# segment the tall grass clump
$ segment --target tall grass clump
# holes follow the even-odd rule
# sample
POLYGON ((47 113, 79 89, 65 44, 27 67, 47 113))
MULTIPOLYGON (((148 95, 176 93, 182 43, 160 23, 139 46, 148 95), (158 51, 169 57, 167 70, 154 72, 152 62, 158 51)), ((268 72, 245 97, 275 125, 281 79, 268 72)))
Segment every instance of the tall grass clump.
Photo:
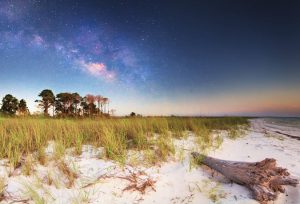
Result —
POLYGON ((174 155, 175 153, 175 148, 172 139, 170 135, 163 134, 158 137, 156 144, 157 145, 156 154, 161 160, 165 161, 170 154, 174 155))
POLYGON ((31 175, 31 174, 33 171, 34 170, 33 165, 33 158, 31 154, 28 154, 25 159, 24 164, 22 167, 22 172, 25 173, 23 174, 27 176, 31 175))
POLYGON ((122 134, 116 134, 114 130, 109 128, 107 128, 103 130, 103 134, 101 138, 101 143, 104 147, 108 158, 122 162, 124 162, 125 161, 126 145, 125 135, 121 133, 122 134))
POLYGON ((224 130, 233 132, 243 125, 249 125, 246 118, 233 117, 215 118, 193 117, 151 117, 127 118, 69 119, 41 118, 21 117, 23 118, 1 118, 0 123, 0 158, 8 158, 12 166, 16 167, 22 158, 26 158, 27 155, 34 153, 41 164, 46 163, 45 149, 50 141, 55 142, 54 159, 58 160, 65 154, 65 150, 69 148, 73 148, 75 154, 81 154, 82 145, 87 144, 104 147, 108 158, 120 161, 125 161, 126 154, 128 149, 146 150, 154 146, 158 147, 162 158, 174 151, 172 145, 172 137, 179 138, 183 137, 188 131, 194 132, 202 146, 208 146, 213 143, 211 135, 213 130, 224 130), (151 139, 157 136, 156 140, 151 139))

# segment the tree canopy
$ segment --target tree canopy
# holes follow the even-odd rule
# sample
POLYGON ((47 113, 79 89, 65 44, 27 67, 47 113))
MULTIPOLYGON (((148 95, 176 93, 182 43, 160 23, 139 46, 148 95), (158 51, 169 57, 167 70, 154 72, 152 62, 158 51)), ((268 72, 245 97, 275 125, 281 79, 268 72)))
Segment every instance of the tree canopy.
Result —
POLYGON ((87 94, 86 96, 82 97, 77 92, 73 93, 69 92, 63 92, 59 93, 55 96, 52 90, 47 89, 42 91, 39 95, 42 99, 35 101, 39 103, 39 105, 43 110, 45 115, 49 115, 48 110, 51 106, 53 109, 53 115, 65 117, 66 116, 70 117, 77 116, 104 116, 109 115, 109 99, 100 95, 87 94))
POLYGON ((4 114, 9 115, 15 115, 18 109, 19 102, 17 98, 16 98, 10 94, 7 94, 2 100, 1 112, 4 114))
MULTIPOLYGON (((46 89, 39 93, 40 99, 35 101, 42 110, 45 116, 50 116, 49 110, 54 110, 51 114, 52 116, 61 117, 66 117, 103 116, 108 116, 116 111, 113 109, 109 111, 109 98, 98 95, 88 94, 84 97, 80 96, 77 92, 73 93, 69 92, 63 92, 59 93, 55 96, 52 90, 46 89)), ((7 94, 2 100, 2 105, 0 111, 1 113, 9 115, 14 115, 18 112, 18 115, 25 115, 29 114, 29 110, 26 102, 24 99, 19 100, 10 94, 7 94)))
POLYGON ((20 115, 27 115, 29 113, 29 109, 28 109, 26 101, 23 99, 21 99, 18 105, 18 111, 20 115))
POLYGON ((36 102, 39 102, 39 106, 42 108, 45 115, 49 115, 48 111, 51 106, 54 106, 55 101, 55 97, 52 91, 53 90, 46 89, 42 91, 39 95, 40 98, 41 96, 41 100, 36 100, 36 102))

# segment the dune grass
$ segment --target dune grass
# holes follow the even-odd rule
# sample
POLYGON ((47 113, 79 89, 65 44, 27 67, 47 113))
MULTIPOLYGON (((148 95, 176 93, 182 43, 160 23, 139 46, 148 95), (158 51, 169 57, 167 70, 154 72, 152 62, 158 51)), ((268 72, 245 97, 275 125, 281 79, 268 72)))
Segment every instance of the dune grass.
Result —
POLYGON ((0 158, 8 158, 12 166, 16 166, 24 158, 31 154, 35 153, 36 159, 43 165, 46 161, 44 151, 47 146, 49 141, 55 141, 55 146, 54 159, 58 160, 64 155, 67 148, 74 148, 74 154, 80 154, 82 145, 87 144, 105 148, 106 157, 117 161, 124 162, 126 158, 126 154, 128 149, 143 150, 153 150, 157 158, 164 159, 170 154, 174 153, 174 148, 172 144, 172 138, 180 138, 185 136, 187 131, 191 131, 195 133, 199 139, 199 143, 203 147, 212 145, 213 141, 211 134, 212 130, 227 130, 232 132, 236 135, 235 131, 239 126, 248 124, 247 119, 238 117, 208 118, 196 117, 192 118, 178 117, 156 117, 134 118, 117 118, 95 119, 69 119, 35 118, 25 117, 23 118, 2 118, 0 121, 0 158))
POLYGON ((5 183, 5 179, 1 177, 0 178, 0 203, 4 198, 4 193, 6 185, 5 183))
POLYGON ((68 180, 67 187, 70 188, 73 186, 75 181, 78 177, 78 176, 75 171, 74 171, 67 165, 65 161, 62 161, 58 162, 57 166, 60 171, 65 175, 68 180))
POLYGON ((36 204, 45 204, 46 202, 44 197, 40 195, 40 194, 33 186, 35 185, 30 183, 25 183, 24 185, 25 191, 25 195, 26 195, 36 204))

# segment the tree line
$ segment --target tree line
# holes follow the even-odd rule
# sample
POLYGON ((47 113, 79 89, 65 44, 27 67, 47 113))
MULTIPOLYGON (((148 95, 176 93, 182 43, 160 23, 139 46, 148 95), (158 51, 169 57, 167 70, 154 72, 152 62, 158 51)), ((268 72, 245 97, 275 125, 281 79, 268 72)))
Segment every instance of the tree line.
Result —
MULTIPOLYGON (((52 90, 46 89, 39 93, 39 99, 35 101, 42 110, 45 116, 51 116, 49 115, 60 117, 60 116, 64 117, 89 116, 108 116, 114 112, 114 110, 109 110, 109 105, 110 101, 109 98, 98 95, 87 94, 87 95, 83 97, 76 93, 65 92, 59 93, 55 96, 52 90)), ((13 95, 7 94, 2 100, 2 105, 0 110, 2 114, 13 115, 17 114, 24 115, 29 114, 28 108, 25 100, 23 99, 19 102, 13 95)))
POLYGON ((30 113, 28 108, 27 105, 26 101, 23 99, 20 100, 20 101, 15 97, 10 94, 7 94, 2 100, 2 104, 1 106, 0 113, 7 115, 16 115, 14 114, 23 115, 29 115, 30 113))

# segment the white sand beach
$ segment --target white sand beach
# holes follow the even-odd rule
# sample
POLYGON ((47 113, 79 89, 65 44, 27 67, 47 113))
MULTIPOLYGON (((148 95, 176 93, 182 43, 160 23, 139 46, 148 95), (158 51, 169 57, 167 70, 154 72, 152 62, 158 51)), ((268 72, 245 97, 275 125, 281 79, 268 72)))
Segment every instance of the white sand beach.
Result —
MULTIPOLYGON (((191 161, 191 151, 196 150, 193 133, 189 133, 186 139, 174 140, 176 155, 167 162, 151 167, 142 165, 142 160, 138 152, 131 152, 130 157, 136 156, 137 165, 127 165, 121 166, 115 162, 98 158, 103 150, 100 148, 96 149, 90 146, 84 146, 83 153, 79 156, 66 155, 65 160, 69 167, 75 171, 78 175, 73 186, 67 188, 65 176, 58 171, 55 162, 49 162, 45 167, 37 163, 34 174, 27 177, 16 171, 9 178, 9 171, 5 159, 0 162, 0 176, 6 178, 7 185, 4 193, 5 198, 1 203, 21 202, 26 203, 34 203, 29 197, 35 194, 42 198, 41 203, 122 203, 170 203, 174 204, 181 203, 227 203, 254 204, 258 202, 253 199, 250 191, 246 187, 230 182, 218 173, 214 173, 208 167, 195 165, 191 161), (128 178, 135 174, 137 186, 146 180, 152 183, 152 187, 147 187, 144 194, 138 191, 128 188, 132 183, 128 178), (49 178, 51 178, 51 185, 49 185, 49 178)), ((217 149, 207 152, 210 156, 226 160, 245 161, 254 162, 269 158, 277 159, 278 166, 288 169, 292 176, 300 179, 300 140, 275 132, 277 131, 300 136, 300 128, 275 124, 266 119, 251 119, 251 127, 243 137, 233 140, 224 136, 222 145, 217 149)), ((292 204, 300 204, 300 186, 295 187, 287 187, 286 192, 280 195, 274 203, 279 204, 285 203, 292 204)), ((51 144, 47 150, 47 154, 51 155, 52 151, 51 144)))

